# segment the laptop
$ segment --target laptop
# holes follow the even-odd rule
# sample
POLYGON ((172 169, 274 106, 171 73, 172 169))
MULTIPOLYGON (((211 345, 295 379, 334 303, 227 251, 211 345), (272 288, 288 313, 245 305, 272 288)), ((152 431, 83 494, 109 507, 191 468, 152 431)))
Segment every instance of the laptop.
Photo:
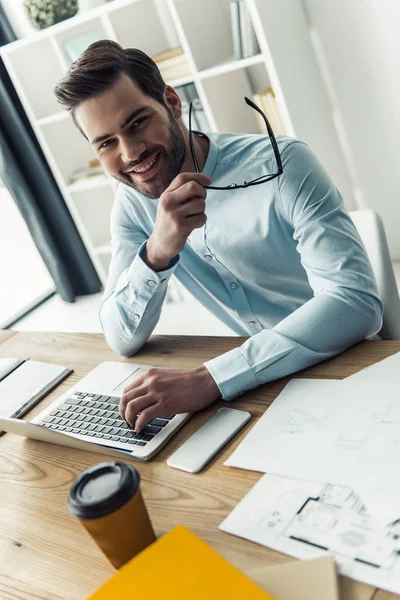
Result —
POLYGON ((191 415, 187 413, 162 416, 152 420, 139 435, 119 416, 119 402, 124 389, 153 365, 125 363, 107 361, 102 363, 29 422, 21 420, 0 418, 0 429, 30 438, 115 456, 122 454, 144 461, 150 460, 168 441, 191 415))

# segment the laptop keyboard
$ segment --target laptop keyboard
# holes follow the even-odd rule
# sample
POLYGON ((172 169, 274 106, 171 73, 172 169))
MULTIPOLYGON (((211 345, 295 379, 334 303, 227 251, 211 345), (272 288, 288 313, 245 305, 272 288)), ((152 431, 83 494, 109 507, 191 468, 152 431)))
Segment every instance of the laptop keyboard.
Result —
POLYGON ((150 422, 141 433, 136 433, 120 416, 118 411, 120 398, 90 393, 76 392, 42 419, 39 425, 50 429, 97 438, 133 445, 144 446, 163 430, 168 423, 175 415, 159 417, 150 422))

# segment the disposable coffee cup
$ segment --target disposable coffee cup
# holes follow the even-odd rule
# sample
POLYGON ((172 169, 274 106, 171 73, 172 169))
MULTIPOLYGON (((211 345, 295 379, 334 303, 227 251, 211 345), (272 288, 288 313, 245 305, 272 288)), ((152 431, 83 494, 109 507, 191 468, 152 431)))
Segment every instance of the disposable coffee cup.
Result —
POLYGON ((147 510, 142 497, 140 487, 140 476, 137 470, 130 465, 114 461, 101 463, 83 472, 75 481, 70 491, 68 499, 68 507, 71 514, 79 520, 115 568, 118 569, 152 543, 156 539, 147 510))

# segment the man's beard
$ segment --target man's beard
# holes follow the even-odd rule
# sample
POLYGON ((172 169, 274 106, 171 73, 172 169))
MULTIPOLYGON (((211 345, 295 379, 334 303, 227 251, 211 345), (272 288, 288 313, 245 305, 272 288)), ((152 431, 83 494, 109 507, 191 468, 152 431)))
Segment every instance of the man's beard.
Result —
MULTIPOLYGON (((124 184, 129 186, 148 198, 153 199, 158 199, 171 183, 175 177, 179 174, 185 159, 186 149, 184 138, 178 124, 171 114, 168 112, 169 122, 170 120, 169 131, 169 140, 167 149, 156 147, 150 150, 146 153, 149 157, 154 151, 160 151, 159 161, 163 155, 167 167, 155 175, 156 181, 152 182, 150 181, 148 186, 135 183, 132 180, 119 178, 113 175, 116 179, 124 184), (150 185, 153 189, 149 189, 150 185)), ((141 161, 146 159, 146 157, 140 159, 141 161)))

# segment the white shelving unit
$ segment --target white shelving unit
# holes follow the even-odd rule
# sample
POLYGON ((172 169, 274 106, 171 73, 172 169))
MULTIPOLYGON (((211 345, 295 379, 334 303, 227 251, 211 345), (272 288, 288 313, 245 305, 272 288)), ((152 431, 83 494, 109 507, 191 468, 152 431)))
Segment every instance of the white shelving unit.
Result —
POLYGON ((352 208, 352 186, 332 121, 329 104, 323 101, 323 85, 318 70, 305 65, 302 78, 297 69, 302 60, 310 61, 309 48, 311 42, 306 27, 296 32, 296 48, 292 39, 292 31, 285 31, 286 18, 293 25, 292 6, 300 10, 301 0, 246 0, 261 50, 260 54, 237 61, 233 60, 233 44, 230 21, 230 0, 114 0, 93 10, 3 47, 1 55, 75 222, 103 284, 106 280, 110 257, 109 218, 117 184, 108 174, 71 184, 70 177, 75 170, 86 166, 95 157, 92 148, 75 127, 67 114, 60 110, 52 91, 69 67, 63 48, 63 42, 85 33, 96 32, 98 37, 116 40, 124 47, 137 47, 152 56, 169 48, 181 46, 186 54, 191 73, 185 77, 166 83, 176 86, 194 82, 209 125, 209 131, 225 131, 259 133, 257 119, 242 99, 272 85, 288 135, 300 137, 310 144, 347 197, 352 208), (297 88, 290 84, 290 63, 295 65, 292 76, 302 84, 297 88), (312 98, 307 101, 303 96, 307 89, 318 96, 318 103, 312 98), (273 32, 273 23, 280 25, 280 32, 273 32))

